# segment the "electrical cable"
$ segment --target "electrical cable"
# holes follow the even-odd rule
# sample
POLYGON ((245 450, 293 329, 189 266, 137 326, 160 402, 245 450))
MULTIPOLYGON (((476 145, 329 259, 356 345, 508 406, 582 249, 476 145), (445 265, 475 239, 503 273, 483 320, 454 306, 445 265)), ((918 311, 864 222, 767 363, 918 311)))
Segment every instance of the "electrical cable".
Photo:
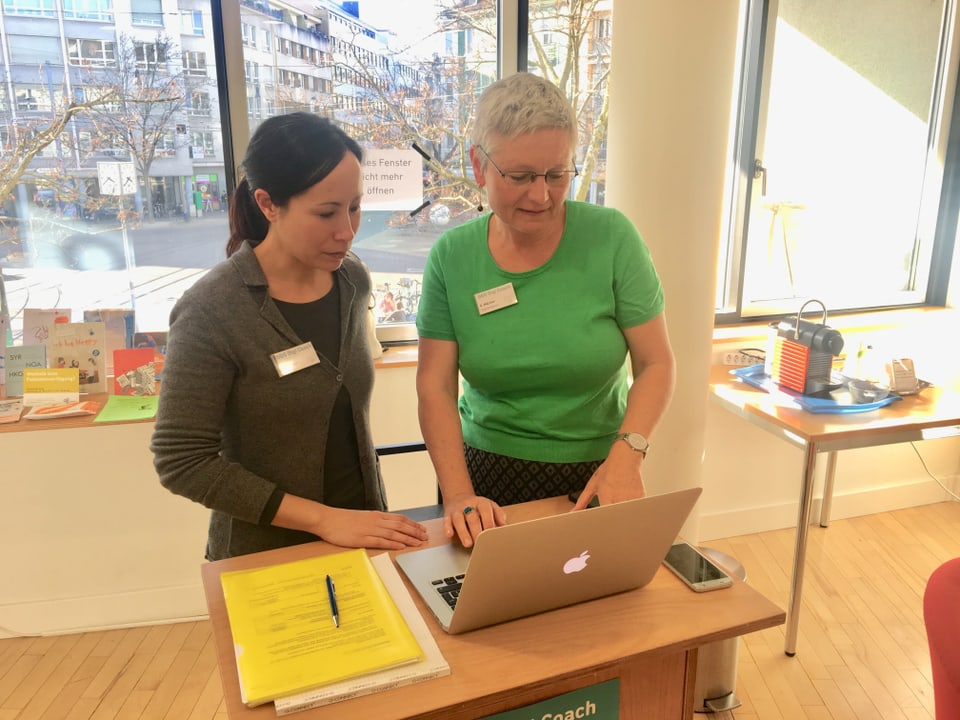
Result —
POLYGON ((960 496, 946 487, 943 482, 930 471, 918 449, 915 442, 911 442, 910 445, 914 450, 924 469, 928 476, 932 479, 949 495, 956 500, 960 502, 960 496))

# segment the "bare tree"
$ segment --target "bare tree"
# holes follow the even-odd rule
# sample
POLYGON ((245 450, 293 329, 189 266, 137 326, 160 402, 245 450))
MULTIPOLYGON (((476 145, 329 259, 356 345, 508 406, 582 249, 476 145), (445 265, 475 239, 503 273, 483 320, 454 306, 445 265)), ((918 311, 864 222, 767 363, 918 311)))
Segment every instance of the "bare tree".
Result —
MULTIPOLYGON (((101 129, 100 144, 106 142, 125 149, 133 160, 139 177, 146 179, 162 145, 177 137, 176 130, 191 103, 203 96, 202 90, 206 85, 205 76, 195 77, 184 67, 179 48, 171 38, 161 33, 151 42, 142 42, 123 34, 118 36, 116 66, 104 71, 101 82, 118 97, 117 107, 95 113, 95 118, 101 129)), ((145 182, 144 206, 147 217, 153 218, 154 208, 151 183, 145 182)))
MULTIPOLYGON (((12 200, 16 186, 32 175, 31 166, 39 155, 47 148, 57 142, 65 139, 65 130, 74 118, 91 112, 101 105, 114 99, 111 91, 88 95, 84 100, 71 100, 51 108, 51 117, 31 117, 10 123, 6 140, 10 147, 0 157, 0 210, 12 200)), ((11 314, 7 299, 4 276, 0 271, 0 343, 5 343, 7 330, 10 326, 11 314)), ((20 224, 15 220, 9 223, 0 218, 0 245, 19 238, 20 224)), ((50 174, 37 175, 35 179, 50 178, 50 174)))
MULTIPOLYGON (((610 47, 608 33, 611 10, 609 0, 531 0, 529 6, 528 69, 556 84, 570 100, 576 112, 580 133, 580 145, 578 152, 582 165, 575 198, 582 201, 588 197, 593 182, 602 187, 605 179, 605 143, 609 97, 608 84, 610 47)), ((440 26, 448 33, 468 30, 477 35, 487 36, 491 48, 496 46, 496 0, 480 0, 474 4, 466 4, 459 0, 441 0, 440 26)))
MULTIPOLYGON (((453 217, 474 211, 482 194, 470 170, 466 129, 478 85, 476 74, 465 71, 461 60, 445 61, 436 56, 427 62, 412 64, 396 61, 373 68, 368 66, 356 55, 351 62, 357 93, 355 107, 335 111, 339 119, 357 139, 375 147, 415 147, 425 156, 427 172, 424 178, 424 195, 432 204, 445 206, 453 217)), ((393 224, 417 221, 408 215, 398 215, 393 224)))
POLYGON ((0 198, 5 200, 13 195, 16 186, 31 174, 31 164, 45 149, 59 140, 63 140, 66 128, 72 119, 84 114, 89 114, 110 103, 117 97, 113 88, 103 88, 89 95, 82 101, 72 100, 53 110, 51 117, 33 118, 12 124, 10 137, 11 151, 0 156, 0 198))

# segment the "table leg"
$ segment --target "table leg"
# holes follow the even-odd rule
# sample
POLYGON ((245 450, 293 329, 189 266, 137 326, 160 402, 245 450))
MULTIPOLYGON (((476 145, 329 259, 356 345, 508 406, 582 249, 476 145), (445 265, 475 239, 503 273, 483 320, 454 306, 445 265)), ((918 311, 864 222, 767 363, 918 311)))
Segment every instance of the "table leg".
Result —
POLYGON ((820 526, 826 528, 830 523, 837 455, 836 451, 827 452, 827 462, 820 516, 820 526))
POLYGON ((796 652, 797 639, 805 562, 806 548, 812 506, 815 464, 817 452, 815 443, 808 443, 805 452, 803 477, 796 533, 792 581, 787 614, 785 648, 785 654, 792 657, 796 652))

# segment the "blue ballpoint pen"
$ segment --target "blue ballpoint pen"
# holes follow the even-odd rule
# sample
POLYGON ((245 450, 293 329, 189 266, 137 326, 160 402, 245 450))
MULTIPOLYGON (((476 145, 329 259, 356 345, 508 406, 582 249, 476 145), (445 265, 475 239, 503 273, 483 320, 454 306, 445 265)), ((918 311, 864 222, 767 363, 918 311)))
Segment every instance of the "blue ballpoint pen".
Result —
POLYGON ((337 602, 335 585, 331 576, 327 574, 326 579, 326 585, 333 621, 336 627, 340 627, 338 606, 337 602))

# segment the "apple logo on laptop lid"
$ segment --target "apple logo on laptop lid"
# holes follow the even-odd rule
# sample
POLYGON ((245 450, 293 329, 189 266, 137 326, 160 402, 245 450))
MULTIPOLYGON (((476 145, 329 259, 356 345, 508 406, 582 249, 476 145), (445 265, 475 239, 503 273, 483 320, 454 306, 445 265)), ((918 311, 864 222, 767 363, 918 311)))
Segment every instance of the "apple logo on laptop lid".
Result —
POLYGON ((586 568, 588 558, 590 558, 589 551, 584 550, 581 554, 566 561, 563 567, 563 572, 566 574, 570 574, 582 571, 586 568))

